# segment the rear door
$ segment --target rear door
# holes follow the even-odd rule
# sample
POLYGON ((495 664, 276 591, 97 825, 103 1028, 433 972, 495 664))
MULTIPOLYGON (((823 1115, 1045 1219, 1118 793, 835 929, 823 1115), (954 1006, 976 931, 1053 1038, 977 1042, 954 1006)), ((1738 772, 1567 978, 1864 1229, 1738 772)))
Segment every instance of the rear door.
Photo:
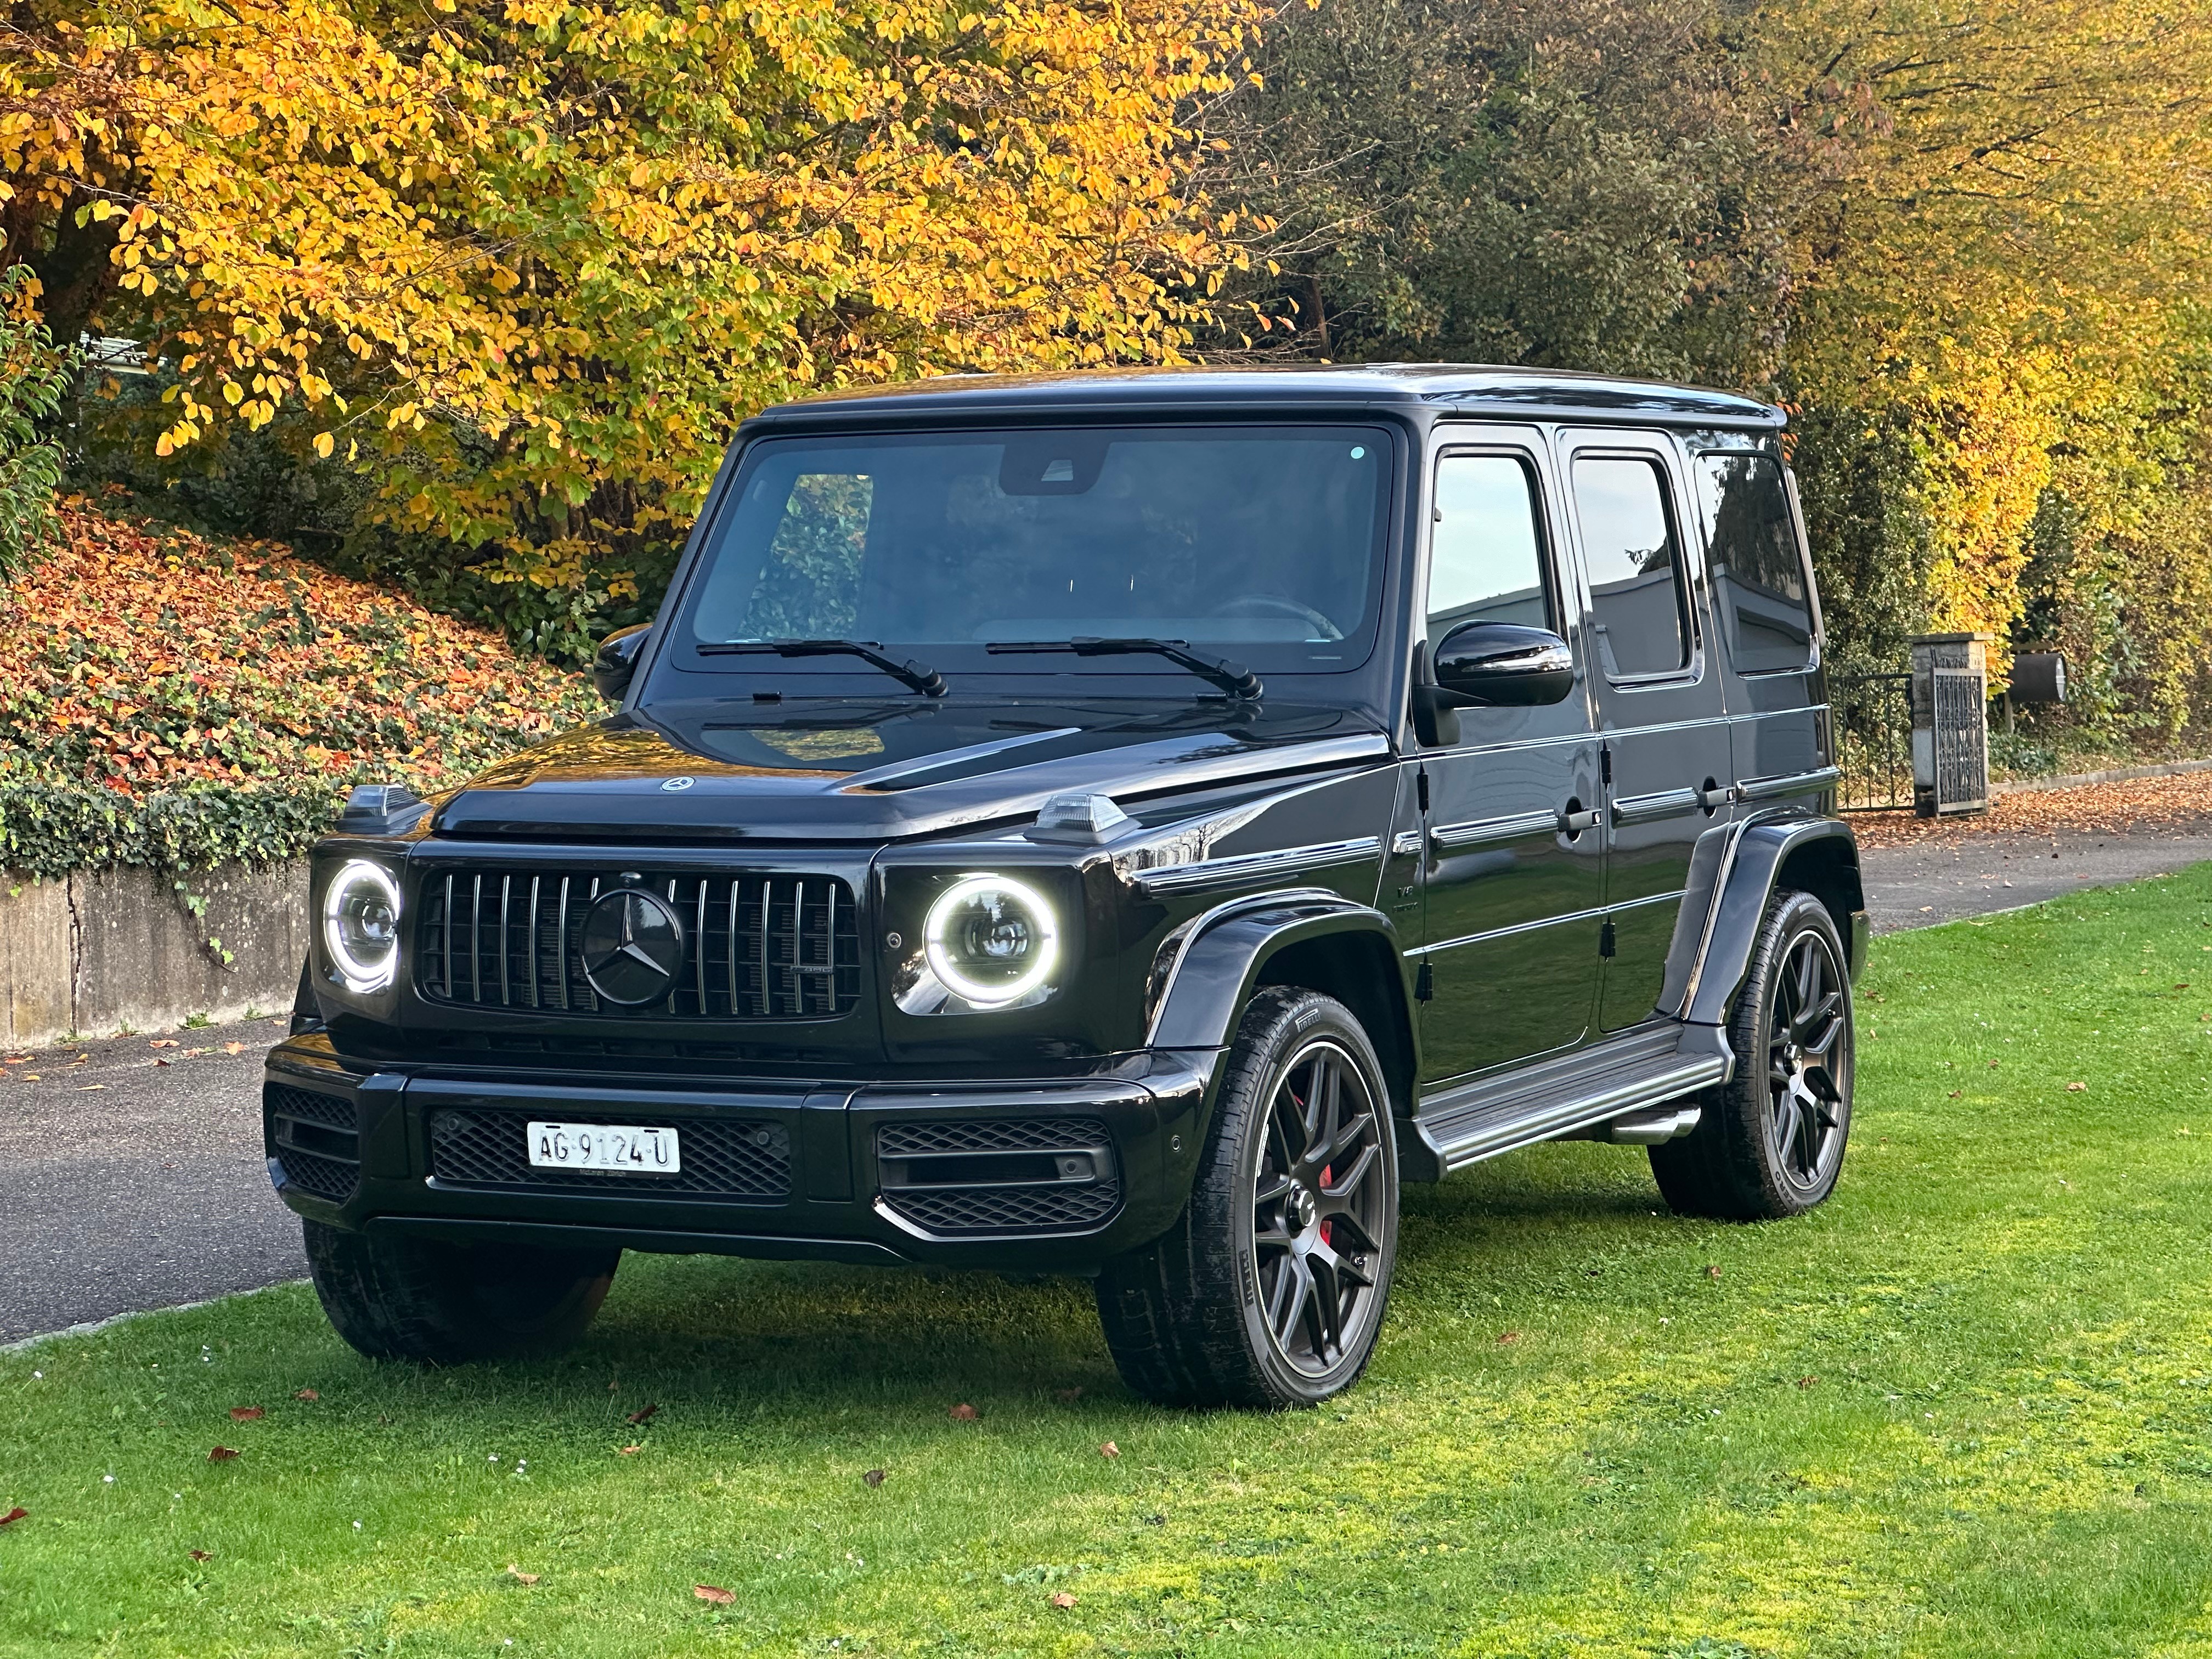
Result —
MULTIPOLYGON (((1426 799, 1424 893, 1428 999, 1422 1010, 1425 1083, 1442 1082, 1576 1044, 1587 1036, 1598 983, 1604 835, 1596 823, 1575 827, 1599 805, 1599 755, 1584 678, 1567 701, 1542 708, 1462 709, 1454 740, 1422 749, 1416 762, 1426 799)), ((1424 592, 1428 651, 1455 625, 1478 617, 1547 627, 1577 643, 1575 589, 1560 555, 1562 530, 1540 433, 1501 427, 1447 445, 1432 463, 1431 544, 1424 592)))
POLYGON ((1623 1030, 1654 1016, 1697 836, 1726 811, 1734 771, 1719 670, 1710 636, 1692 509, 1674 440, 1660 433, 1575 429, 1562 433, 1561 453, 1589 610, 1591 672, 1607 775, 1605 964, 1596 1023, 1601 1032, 1623 1030))

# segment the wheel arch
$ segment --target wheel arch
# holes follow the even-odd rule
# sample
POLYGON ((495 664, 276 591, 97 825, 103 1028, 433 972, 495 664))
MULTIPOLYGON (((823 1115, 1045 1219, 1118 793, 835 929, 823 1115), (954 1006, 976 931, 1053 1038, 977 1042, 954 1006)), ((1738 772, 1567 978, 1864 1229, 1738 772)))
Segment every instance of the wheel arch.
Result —
POLYGON ((1864 896, 1855 838, 1849 825, 1836 818, 1796 811, 1765 816, 1707 832, 1693 860, 1690 894, 1683 906, 1662 1003, 1691 1024, 1724 1026, 1747 974, 1768 902, 1778 888, 1810 891, 1828 911, 1845 948, 1847 972, 1854 978, 1863 964, 1865 945, 1864 896))
POLYGON ((1329 892, 1313 890, 1236 902, 1198 920, 1170 965, 1151 1024, 1148 1045, 1161 1048, 1223 1048, 1233 1041, 1245 1006, 1261 988, 1296 985, 1327 994, 1345 1004, 1365 1030, 1381 1062, 1395 1115, 1410 1115, 1419 1064, 1418 1037, 1398 933, 1382 912, 1329 892))

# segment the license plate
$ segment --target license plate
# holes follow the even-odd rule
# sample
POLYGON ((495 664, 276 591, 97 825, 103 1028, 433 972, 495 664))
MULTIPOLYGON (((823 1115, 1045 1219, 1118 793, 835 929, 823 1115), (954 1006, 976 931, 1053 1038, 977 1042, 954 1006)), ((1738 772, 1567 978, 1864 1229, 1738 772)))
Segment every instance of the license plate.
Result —
POLYGON ((671 1127, 532 1121, 527 1124, 528 1162, 533 1167, 658 1175, 676 1174, 681 1170, 678 1133, 671 1127))

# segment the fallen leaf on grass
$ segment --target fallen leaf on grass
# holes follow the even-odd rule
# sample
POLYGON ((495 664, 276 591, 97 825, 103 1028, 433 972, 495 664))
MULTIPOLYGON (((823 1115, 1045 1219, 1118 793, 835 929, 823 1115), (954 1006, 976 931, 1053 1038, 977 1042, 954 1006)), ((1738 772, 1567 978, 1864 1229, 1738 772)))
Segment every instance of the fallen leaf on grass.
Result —
POLYGON ((1073 1404, 1083 1395, 1084 1390, 1081 1385, 1067 1389, 1054 1390, 1054 1398, 1063 1404, 1073 1404))
POLYGON ((981 1414, 971 1404, 962 1402, 951 1407, 948 1414, 953 1419, 963 1421, 977 1421, 981 1414))
POLYGON ((520 1583, 526 1586, 534 1585, 540 1582, 540 1574, 522 1571, 517 1565, 510 1563, 506 1570, 507 1575, 520 1583))
POLYGON ((1064 1591, 1053 1593, 1049 1599, 1050 1604, 1054 1607, 1063 1609, 1071 1609, 1076 1606, 1077 1599, 1073 1594, 1064 1591))
POLYGON ((633 1425, 642 1425, 653 1417, 659 1409, 657 1404, 649 1404, 628 1416, 627 1422, 633 1425))
POLYGON ((1954 1090, 1948 1092, 1948 1098, 1960 1098, 1963 1091, 1954 1090))
POLYGON ((1819 1379, 1814 1376, 1808 1376, 1799 1378, 1796 1385, 1801 1389, 1809 1389, 1816 1383, 1819 1379))
POLYGON ((1119 1447, 1114 1441, 1109 1440, 1102 1443, 1098 1449, 1102 1455, 1110 1459, 1118 1457, 1121 1455, 1119 1447))
POLYGON ((27 1517, 28 1511, 19 1506, 11 1509, 4 1515, 0 1515, 0 1526, 5 1526, 27 1517))
POLYGON ((1497 1340, 1500 1345, 1510 1345, 1516 1343, 1522 1340, 1522 1334, 1516 1330, 1502 1333, 1497 1340))
POLYGON ((240 1455, 236 1449, 216 1444, 209 1453, 208 1462, 225 1462, 235 1459, 240 1455))
POLYGON ((187 1553, 189 1559, 196 1562, 204 1561, 211 1558, 210 1552, 197 1549, 189 1549, 187 1553))
POLYGON ((2085 1082, 2075 1081, 2066 1084, 2066 1091, 2070 1092, 2084 1091, 2087 1086, 2085 1082))
POLYGON ((703 1584, 694 1584, 694 1595, 697 1599, 718 1605, 728 1605, 733 1603, 735 1599, 734 1593, 726 1589, 703 1584))
POLYGON ((1708 1264, 1704 1270, 1706 1277, 1711 1279, 1718 1279, 1722 1275, 1722 1269, 1718 1265, 1708 1264))
POLYGON ((618 1449, 619 1455, 629 1455, 635 1454, 642 1449, 641 1444, 634 1443, 618 1449))
POLYGON ((235 1407, 229 1408, 229 1414, 234 1420, 241 1421, 258 1420, 265 1415, 265 1408, 257 1406, 246 1407, 235 1407))
POLYGON ((312 1388, 300 1389, 295 1395, 295 1399, 308 1401, 315 1401, 319 1400, 319 1394, 312 1388))
POLYGON ((887 1471, 881 1468, 874 1468, 864 1473, 861 1478, 865 1485, 872 1489, 879 1487, 887 1477, 887 1471))

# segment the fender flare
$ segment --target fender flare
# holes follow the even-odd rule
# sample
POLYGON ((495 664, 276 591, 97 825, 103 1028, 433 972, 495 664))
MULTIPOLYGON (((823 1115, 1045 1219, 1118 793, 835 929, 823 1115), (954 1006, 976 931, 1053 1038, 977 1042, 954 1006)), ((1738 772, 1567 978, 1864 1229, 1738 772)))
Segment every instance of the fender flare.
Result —
POLYGON ((1863 892, 1854 832, 1839 819, 1787 809, 1717 827, 1700 836, 1668 964, 1660 1006, 1690 1024, 1724 1026, 1747 975, 1766 908, 1787 865, 1812 853, 1823 872, 1822 898, 1837 915, 1851 978, 1863 965, 1866 936, 1863 892))
POLYGON ((1419 1037, 1399 933, 1381 911, 1324 889, 1303 889, 1233 899, 1194 918, 1164 945, 1153 975, 1146 1047, 1171 1049, 1226 1049, 1269 963, 1288 949, 1318 939, 1355 936, 1376 941, 1370 948, 1398 967, 1393 981, 1376 987, 1395 1029, 1369 1032, 1387 1068, 1410 1076, 1417 1073, 1419 1037))

